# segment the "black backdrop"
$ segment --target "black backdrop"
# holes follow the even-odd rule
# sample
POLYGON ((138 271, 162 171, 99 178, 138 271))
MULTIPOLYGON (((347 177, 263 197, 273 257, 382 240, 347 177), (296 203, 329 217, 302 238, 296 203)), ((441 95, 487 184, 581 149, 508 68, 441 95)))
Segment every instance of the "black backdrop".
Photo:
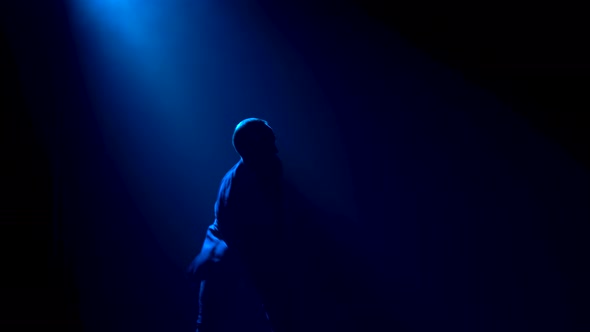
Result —
MULTIPOLYGON (((580 17, 582 12, 571 3, 549 8, 537 3, 466 3, 458 2, 387 5, 381 2, 271 1, 258 3, 269 19, 306 60, 330 106, 347 158, 354 198, 361 216, 347 223, 347 216, 329 216, 310 208, 323 224, 312 237, 325 257, 308 262, 315 279, 310 277, 309 330, 328 328, 330 321, 355 330, 589 331, 587 271, 589 204, 587 92, 589 63, 583 40, 587 25, 580 17)), ((67 222, 96 206, 77 199, 83 194, 103 206, 92 213, 108 215, 107 211, 121 211, 117 227, 103 229, 92 241, 112 243, 108 257, 123 255, 141 257, 134 268, 100 262, 84 265, 82 275, 100 274, 116 267, 119 271, 111 278, 134 279, 136 266, 153 275, 145 285, 171 285, 179 293, 184 285, 175 283, 182 271, 157 249, 145 227, 126 221, 137 215, 102 149, 90 112, 82 111, 91 109, 75 54, 64 3, 41 1, 34 3, 2 3, 2 160, 2 285, 2 311, 0 322, 3 331, 58 327, 64 330, 184 330, 190 328, 193 310, 189 296, 177 298, 162 291, 149 300, 163 305, 147 305, 137 302, 144 297, 121 298, 120 309, 108 311, 101 323, 82 315, 84 306, 100 312, 103 297, 88 297, 104 290, 87 291, 76 278, 80 257, 75 253, 92 251, 93 244, 62 241, 65 231, 82 237, 96 231, 92 228, 67 222), (92 179, 77 188, 76 179, 89 175, 88 163, 94 165, 92 179), (133 233, 138 239, 130 249, 126 236, 133 233), (159 315, 157 324, 141 318, 159 315), (106 200, 102 192, 119 193, 106 200), (63 186, 76 189, 60 195, 63 186), (66 117, 70 126, 59 125, 66 117), (84 154, 90 146, 95 154, 84 154)), ((134 280, 114 283, 123 288, 134 280)))

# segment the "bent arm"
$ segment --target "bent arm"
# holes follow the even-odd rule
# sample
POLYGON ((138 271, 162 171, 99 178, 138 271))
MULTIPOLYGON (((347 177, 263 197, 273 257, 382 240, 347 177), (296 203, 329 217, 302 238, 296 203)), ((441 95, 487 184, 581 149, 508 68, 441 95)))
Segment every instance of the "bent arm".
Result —
POLYGON ((212 226, 207 230, 207 234, 200 252, 189 265, 187 269, 187 272, 191 280, 196 282, 207 279, 208 276, 212 267, 221 260, 227 249, 225 241, 218 236, 212 226))

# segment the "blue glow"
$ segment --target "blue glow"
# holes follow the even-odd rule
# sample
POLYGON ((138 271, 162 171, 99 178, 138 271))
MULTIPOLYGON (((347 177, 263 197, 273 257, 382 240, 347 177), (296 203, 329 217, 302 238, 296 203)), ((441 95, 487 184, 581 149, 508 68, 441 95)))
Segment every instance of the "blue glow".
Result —
POLYGON ((312 158, 303 157, 310 153, 300 147, 288 146, 290 139, 316 145, 327 139, 336 140, 337 135, 330 135, 330 119, 318 114, 313 115, 319 130, 304 135, 290 130, 305 122, 314 112, 301 113, 302 109, 324 106, 317 102, 310 105, 306 98, 315 93, 303 66, 291 55, 286 56, 280 41, 262 29, 260 18, 253 13, 244 14, 243 8, 227 8, 213 1, 98 1, 79 0, 71 2, 71 15, 88 86, 92 97, 95 114, 103 133, 103 138, 129 189, 161 244, 180 265, 185 264, 188 255, 194 254, 195 234, 201 234, 200 227, 210 224, 211 207, 221 176, 238 158, 231 145, 231 131, 240 120, 249 117, 261 117, 269 120, 280 135, 279 147, 285 160, 296 159, 298 169, 312 173, 319 167, 325 168, 324 183, 334 164, 315 165, 312 158))
MULTIPOLYGON (((556 332, 566 313, 559 277, 533 239, 541 224, 552 224, 556 215, 574 219, 573 203, 541 210, 536 207, 561 195, 560 178, 549 179, 556 184, 539 192, 533 183, 543 183, 560 158, 531 157, 543 148, 488 96, 479 96, 432 63, 418 59, 387 34, 353 33, 362 19, 350 20, 345 16, 283 14, 284 21, 293 20, 279 32, 244 1, 227 4, 210 0, 70 0, 71 16, 86 85, 78 91, 89 92, 89 109, 69 111, 74 119, 65 126, 65 138, 74 139, 88 126, 90 133, 66 151, 81 152, 66 169, 75 169, 70 195, 68 215, 84 249, 74 253, 86 280, 79 285, 89 331, 131 330, 187 330, 169 326, 177 320, 182 294, 187 290, 178 281, 186 265, 199 248, 205 227, 213 221, 213 204, 222 175, 239 159, 230 144, 233 127, 245 117, 266 118, 278 135, 279 154, 292 181, 297 184, 305 199, 329 211, 314 218, 298 217, 317 243, 334 249, 334 255, 324 255, 313 242, 301 242, 311 261, 309 275, 313 293, 336 285, 328 275, 316 271, 342 265, 347 286, 326 291, 331 302, 350 301, 344 314, 334 311, 353 330, 371 329, 366 323, 392 322, 401 318, 437 327, 448 322, 451 331, 471 331, 491 322, 502 328, 524 330, 540 316, 554 318, 556 332), (392 302, 383 308, 381 302, 360 294, 378 294, 392 302), (78 124, 77 112, 83 112, 80 131, 67 127, 78 124), (340 251, 337 241, 347 245, 351 251, 340 251)), ((303 303, 301 309, 329 315, 322 299, 303 303)))
POLYGON ((207 66, 206 61, 212 56, 199 51, 207 49, 206 45, 199 44, 198 38, 191 38, 191 44, 186 40, 193 29, 184 17, 177 1, 78 1, 72 3, 72 18, 77 26, 79 48, 86 70, 85 75, 105 141, 129 189, 162 245, 181 263, 183 252, 190 252, 186 247, 195 241, 194 234, 199 225, 195 220, 205 219, 197 214, 201 204, 210 208, 209 199, 199 197, 208 192, 214 193, 218 180, 199 178, 205 169, 216 165, 204 162, 207 156, 212 154, 216 146, 202 143, 215 139, 212 125, 202 123, 215 121, 204 87, 207 83, 203 76, 199 77, 195 72, 207 66))

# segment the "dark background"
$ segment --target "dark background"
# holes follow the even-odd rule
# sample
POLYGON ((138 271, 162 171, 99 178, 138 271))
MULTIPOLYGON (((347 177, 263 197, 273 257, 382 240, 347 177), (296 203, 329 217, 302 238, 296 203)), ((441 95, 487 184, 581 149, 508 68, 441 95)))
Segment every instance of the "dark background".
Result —
MULTIPOLYGON (((297 122, 293 133, 283 129, 286 155, 289 147, 320 157, 337 140, 344 165, 328 170, 317 165, 317 173, 336 171, 348 191, 355 207, 347 210, 327 187, 318 185, 318 196, 301 200, 313 201, 305 225, 316 231, 300 234, 315 245, 301 246, 311 258, 300 274, 311 290, 307 304, 309 330, 319 329, 447 331, 589 331, 588 225, 590 214, 588 60, 586 41, 589 24, 580 5, 564 2, 545 6, 538 2, 414 2, 394 4, 377 1, 262 1, 237 4, 236 14, 250 5, 305 64, 321 94, 321 105, 299 110, 309 118, 329 118, 331 140, 321 138, 322 129, 312 122, 297 122), (309 130, 318 143, 293 135, 309 130)), ((1 232, 0 330, 13 331, 54 328, 64 331, 191 330, 194 317, 194 300, 183 279, 184 264, 195 252, 174 258, 163 248, 116 165, 102 136, 77 52, 65 1, 3 2, 1 34, 1 232)), ((222 167, 208 175, 213 189, 229 164, 218 162, 222 167)), ((242 113, 217 124, 229 134, 242 113)), ((332 165, 329 152, 314 162, 332 165)), ((191 229, 201 235, 209 219, 191 229)), ((269 109, 270 124, 283 122, 269 109)), ((212 191, 205 204, 209 214, 212 191)))

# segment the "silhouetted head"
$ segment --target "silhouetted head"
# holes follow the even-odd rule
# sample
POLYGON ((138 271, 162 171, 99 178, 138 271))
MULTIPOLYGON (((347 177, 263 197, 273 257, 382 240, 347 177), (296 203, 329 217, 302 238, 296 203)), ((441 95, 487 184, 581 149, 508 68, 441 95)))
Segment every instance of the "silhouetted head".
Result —
POLYGON ((254 118, 249 118, 240 122, 235 128, 232 140, 236 151, 246 163, 251 162, 263 161, 276 158, 278 150, 275 144, 276 137, 272 129, 265 120, 254 118))

